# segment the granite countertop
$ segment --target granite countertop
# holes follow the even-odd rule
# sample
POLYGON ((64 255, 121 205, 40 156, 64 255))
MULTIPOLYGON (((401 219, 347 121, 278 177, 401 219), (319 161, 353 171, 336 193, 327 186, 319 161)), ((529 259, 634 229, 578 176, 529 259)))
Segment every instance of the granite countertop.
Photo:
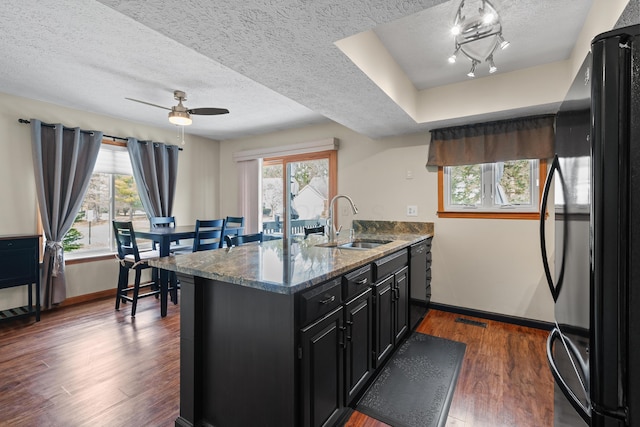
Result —
MULTIPOLYGON (((307 239, 296 237, 286 240, 272 240, 230 248, 198 252, 149 260, 149 264, 158 268, 259 289, 282 294, 292 294, 338 276, 425 239, 433 236, 433 229, 411 230, 397 227, 392 229, 369 228, 367 232, 362 232, 354 225, 356 232, 355 239, 384 239, 392 242, 374 248, 365 250, 345 249, 334 247, 321 247, 315 246, 327 241, 326 237, 319 235, 309 235, 307 239)), ((340 236, 338 243, 349 241, 340 236)))

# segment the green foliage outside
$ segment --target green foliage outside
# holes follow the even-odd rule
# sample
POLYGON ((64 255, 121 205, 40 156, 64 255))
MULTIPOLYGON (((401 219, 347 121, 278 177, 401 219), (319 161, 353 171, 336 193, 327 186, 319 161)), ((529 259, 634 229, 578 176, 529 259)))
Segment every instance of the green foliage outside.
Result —
MULTIPOLYGON (((482 205, 482 165, 467 165, 450 167, 450 204, 455 205, 473 205, 478 206, 482 205)), ((530 186, 531 178, 531 169, 529 160, 503 161, 503 175, 498 183, 506 196, 505 204, 531 204, 530 186)))
POLYGON ((451 204, 456 205, 477 205, 481 204, 482 169, 480 165, 467 165, 451 167, 450 174, 451 204))
POLYGON ((531 168, 528 160, 520 160, 516 161, 512 161, 504 162, 504 172, 499 184, 502 186, 507 196, 507 202, 511 204, 527 204, 531 203, 530 196, 531 168))
POLYGON ((133 218, 133 212, 137 209, 141 209, 142 206, 134 180, 133 176, 127 175, 115 175, 115 182, 114 180, 115 191, 116 211, 122 210, 125 215, 128 214, 131 219, 133 218))
MULTIPOLYGON (((89 186, 79 213, 76 217, 74 223, 80 228, 86 231, 87 226, 91 230, 91 223, 94 227, 105 223, 110 209, 110 199, 111 175, 106 173, 93 173, 89 186)), ((128 216, 132 221, 135 210, 142 210, 142 206, 133 177, 129 175, 113 175, 113 179, 115 210, 114 214, 117 216, 121 214, 128 216)), ((66 252, 77 250, 85 246, 80 240, 84 239, 84 234, 76 228, 71 228, 63 239, 63 247, 66 252)), ((89 231, 89 249, 93 243, 91 241, 91 231, 89 231)))
POLYGON ((82 243, 77 242, 84 237, 76 228, 71 228, 64 236, 62 241, 63 251, 68 252, 79 249, 83 246, 82 243))

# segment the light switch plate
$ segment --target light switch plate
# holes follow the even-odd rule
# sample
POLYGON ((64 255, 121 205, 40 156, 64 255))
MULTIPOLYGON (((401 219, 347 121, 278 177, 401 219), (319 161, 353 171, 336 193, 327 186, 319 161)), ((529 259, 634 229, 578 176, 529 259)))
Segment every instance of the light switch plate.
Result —
POLYGON ((409 216, 418 216, 418 207, 415 205, 407 205, 407 211, 406 215, 409 216))

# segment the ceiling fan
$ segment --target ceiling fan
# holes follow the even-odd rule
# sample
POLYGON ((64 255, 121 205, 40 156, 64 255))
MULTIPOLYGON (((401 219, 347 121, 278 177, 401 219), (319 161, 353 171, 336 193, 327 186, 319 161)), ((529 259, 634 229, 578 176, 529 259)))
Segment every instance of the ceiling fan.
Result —
POLYGON ((220 115, 229 113, 229 109, 219 108, 196 108, 190 109, 185 107, 182 102, 187 100, 185 92, 178 90, 174 90, 174 99, 178 101, 178 105, 174 106, 170 108, 155 104, 131 98, 125 98, 125 99, 136 102, 164 109, 170 110, 168 116, 171 123, 178 125, 186 126, 192 124, 191 114, 198 115, 220 115))

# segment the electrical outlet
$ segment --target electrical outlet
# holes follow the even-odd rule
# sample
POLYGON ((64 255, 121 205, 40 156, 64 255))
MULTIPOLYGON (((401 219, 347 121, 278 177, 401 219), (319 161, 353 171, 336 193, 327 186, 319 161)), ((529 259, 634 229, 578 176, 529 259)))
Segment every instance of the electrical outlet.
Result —
POLYGON ((409 216, 418 216, 418 207, 415 205, 407 205, 407 211, 406 215, 409 216))

